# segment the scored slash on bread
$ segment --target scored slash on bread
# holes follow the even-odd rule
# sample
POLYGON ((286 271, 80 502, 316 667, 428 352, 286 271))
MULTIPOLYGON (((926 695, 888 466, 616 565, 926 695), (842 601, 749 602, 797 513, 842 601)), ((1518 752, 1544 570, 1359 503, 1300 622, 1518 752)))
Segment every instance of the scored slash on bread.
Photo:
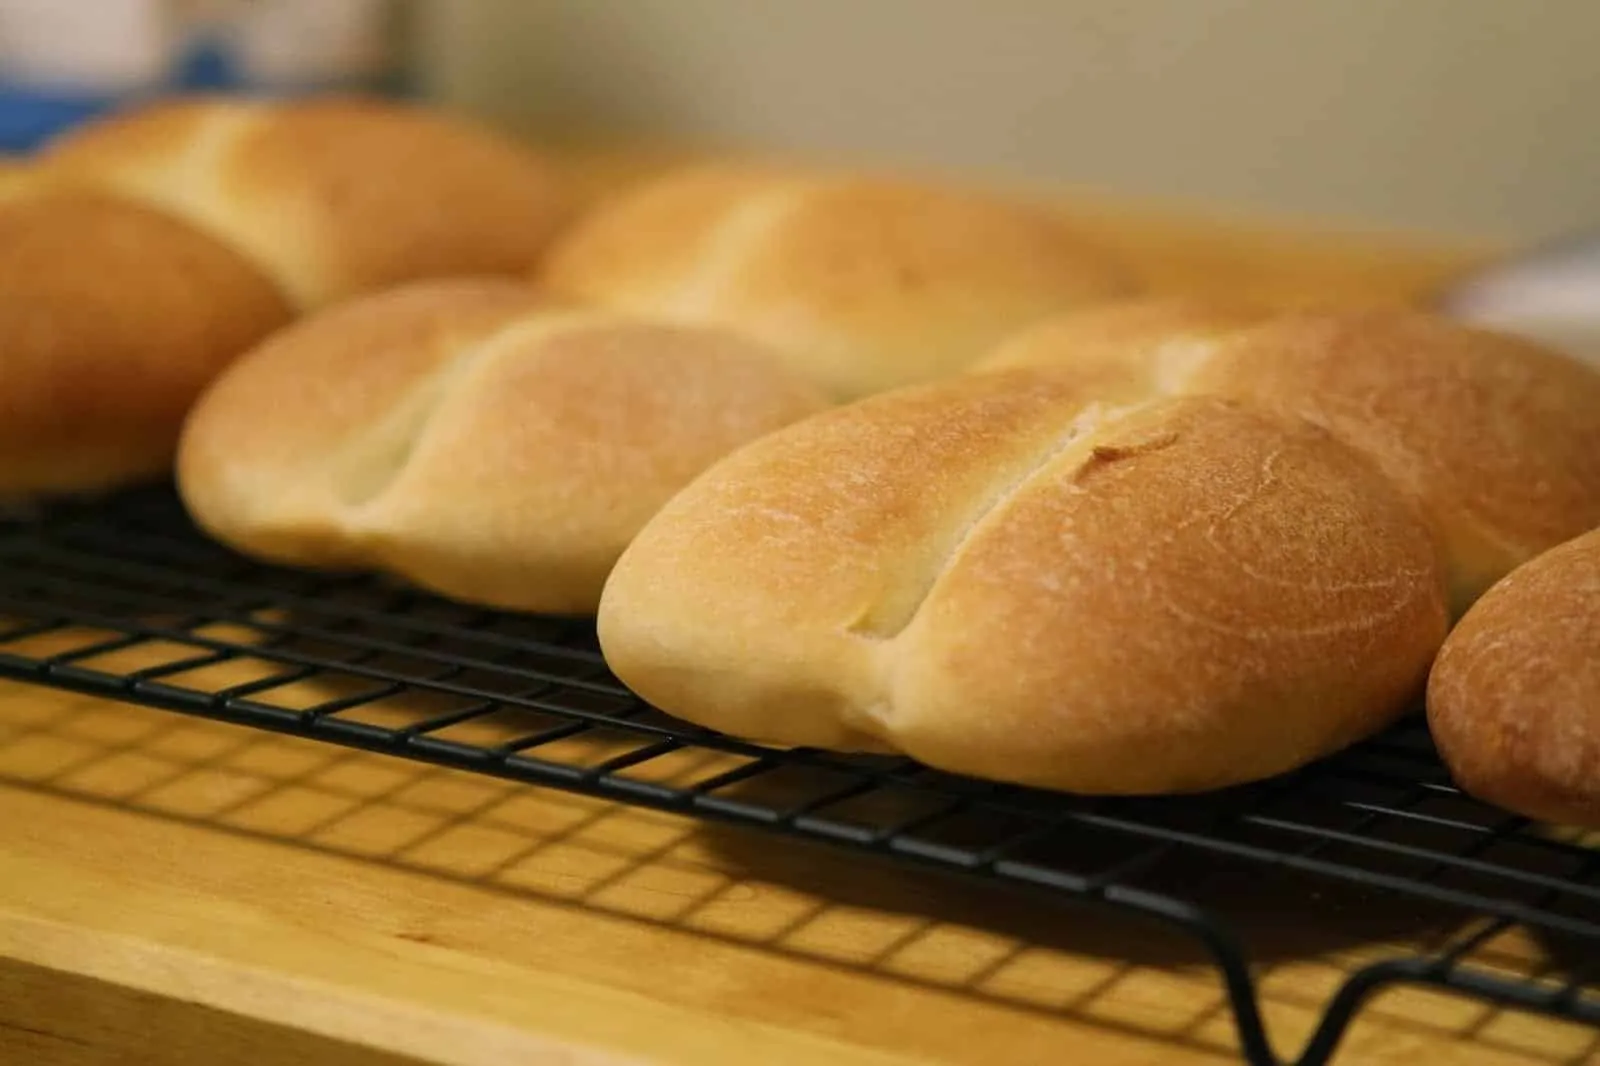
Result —
POLYGON ((520 274, 533 269, 570 209, 553 169, 526 148, 461 117, 387 101, 332 97, 267 101, 199 97, 163 101, 75 128, 47 146, 41 164, 170 212, 227 244, 262 269, 301 310, 416 279, 467 274, 520 274))
POLYGON ((305 311, 412 280, 463 274, 527 275, 566 216, 565 195, 538 154, 462 119, 392 102, 331 98, 271 102, 233 98, 179 98, 147 103, 81 125, 0 174, 0 496, 28 497, 104 490, 169 474, 182 419, 200 390, 238 354, 305 311))
POLYGON ((301 567, 382 569, 446 596, 506 609, 562 613, 592 613, 609 567, 635 532, 673 492, 736 445, 822 408, 821 392, 786 372, 751 342, 713 331, 649 323, 555 304, 523 283, 500 279, 455 279, 414 283, 318 312, 275 334, 235 363, 201 398, 184 429, 177 465, 180 493, 199 525, 221 541, 258 557, 301 567))
POLYGON ((1389 725, 1415 699, 1447 625, 1443 583, 1427 529, 1402 497, 1368 462, 1312 425, 1209 398, 1174 399, 1094 412, 1062 376, 1020 370, 910 387, 821 413, 739 449, 672 498, 623 553, 603 594, 598 621, 602 650, 618 678, 656 707, 700 724, 767 743, 903 752, 937 768, 1018 783, 1098 793, 1151 793, 1215 788, 1287 771, 1389 725))
POLYGON ((687 168, 648 182, 585 215, 558 239, 536 275, 544 288, 577 301, 659 319, 727 328, 765 343, 790 365, 843 400, 959 371, 1007 334, 1047 314, 1127 293, 1135 286, 1128 271, 1043 209, 953 188, 857 173, 843 174, 768 166, 710 165, 687 168))

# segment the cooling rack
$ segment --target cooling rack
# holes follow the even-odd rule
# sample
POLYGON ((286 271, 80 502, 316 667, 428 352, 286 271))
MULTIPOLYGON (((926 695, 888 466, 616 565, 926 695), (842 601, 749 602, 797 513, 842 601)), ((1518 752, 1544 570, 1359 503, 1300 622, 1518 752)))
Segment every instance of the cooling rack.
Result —
POLYGON ((590 620, 509 615, 444 602, 368 575, 307 575, 241 559, 197 534, 168 486, 0 518, 0 675, 410 759, 818 841, 1153 918, 1201 942, 1223 981, 1244 1058, 1256 1066, 1328 1063, 1353 1017, 1380 988, 1409 983, 1600 1027, 1600 851, 1465 797, 1451 786, 1423 727, 1415 718, 1357 748, 1276 780, 1188 799, 1114 800, 1072 797, 957 778, 899 759, 766 749, 672 720, 635 698, 606 671, 590 620), (1323 1007, 1317 1027, 1293 1057, 1279 1057, 1263 1024, 1253 958, 1227 917, 1159 875, 1166 865, 1196 857, 1355 885, 1461 914, 1455 934, 1435 946, 1382 957, 1349 973, 1323 1007), (1550 947, 1537 965, 1512 967, 1484 962, 1484 946, 1513 931, 1550 947))

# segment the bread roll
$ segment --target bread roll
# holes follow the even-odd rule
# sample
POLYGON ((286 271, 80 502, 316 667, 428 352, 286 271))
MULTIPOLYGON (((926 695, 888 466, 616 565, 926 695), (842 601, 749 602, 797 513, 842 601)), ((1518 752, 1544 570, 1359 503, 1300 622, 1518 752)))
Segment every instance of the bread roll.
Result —
POLYGON ((1575 827, 1600 829, 1600 528, 1547 551, 1523 564, 1489 590, 1460 621, 1442 648, 1429 678, 1427 718, 1441 754, 1461 788, 1497 805, 1532 818, 1575 827))
POLYGON ((465 274, 522 274, 534 266, 564 215, 563 195, 550 168, 532 152, 465 119, 388 101, 318 98, 268 102, 229 98, 178 98, 148 104, 75 128, 47 147, 42 158, 50 166, 160 207, 220 239, 263 270, 304 310, 414 279, 465 274))
POLYGON ((49 181, 36 172, 20 170, 0 175, 0 497, 16 500, 37 495, 96 491, 169 471, 184 412, 209 381, 237 354, 290 319, 290 308, 275 287, 242 257, 176 219, 130 202, 49 181))
POLYGON ((1005 335, 1049 313, 1107 298, 1132 286, 1122 270, 1042 210, 962 191, 887 178, 734 166, 703 166, 680 171, 644 184, 586 215, 558 242, 539 272, 543 285, 562 296, 626 312, 682 322, 720 325, 767 343, 793 367, 844 400, 961 370, 1005 335))
POLYGON ((1361 458, 1314 427, 1207 398, 1172 399, 1118 410, 1084 409, 1072 384, 1050 374, 1016 371, 963 377, 889 393, 817 415, 751 444, 715 465, 665 506, 625 551, 607 584, 598 617, 601 646, 617 678, 667 713, 764 743, 903 752, 937 768, 1005 781, 1089 793, 1133 794, 1203 790, 1270 776, 1330 752, 1389 723, 1416 697, 1447 625, 1441 580, 1426 529, 1396 491, 1361 458))
POLYGON ((1526 341, 1463 326, 1426 313, 1396 309, 1309 309, 1267 315, 1257 324, 1235 327, 1233 307, 1189 308, 1169 327, 1158 326, 1131 340, 1108 341, 1092 319, 1069 320, 1007 345, 993 360, 1052 367, 1079 380, 1086 396, 1219 395, 1310 420, 1366 454, 1423 509, 1444 555, 1454 611, 1458 616, 1491 584, 1524 560, 1600 524, 1600 371, 1526 341))
POLYGON ((609 566, 658 505, 707 465, 745 441, 822 407, 816 389, 786 374, 749 342, 707 330, 649 324, 552 305, 518 282, 496 278, 416 282, 319 312, 275 334, 232 366, 200 400, 185 427, 178 462, 179 491, 201 528, 244 553, 292 566, 382 569, 455 599, 505 609, 563 613, 593 612, 609 566))

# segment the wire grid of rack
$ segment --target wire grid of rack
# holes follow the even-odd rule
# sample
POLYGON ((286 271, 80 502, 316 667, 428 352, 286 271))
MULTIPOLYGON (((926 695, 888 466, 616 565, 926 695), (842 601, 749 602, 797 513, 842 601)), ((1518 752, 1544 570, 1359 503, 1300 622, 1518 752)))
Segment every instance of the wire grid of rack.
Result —
POLYGON ((1244 1058, 1261 1066, 1293 1061, 1308 1066, 1330 1061, 1353 1015, 1378 989, 1408 982, 1600 1027, 1600 950, 1600 853, 1463 796, 1451 786, 1422 725, 1414 720, 1344 754, 1272 781, 1185 800, 1082 798, 1004 786, 937 773, 904 759, 765 749, 669 719, 632 696, 605 669, 590 620, 509 615, 450 604, 372 576, 295 573, 241 559, 198 534, 169 487, 158 487, 6 518, 0 525, 0 675, 554 788, 821 841, 1152 917, 1203 943, 1223 981, 1244 1058), (1350 973, 1324 1007, 1319 1025, 1292 1060, 1278 1057, 1264 1025, 1252 959, 1224 917, 1169 887, 1150 889, 1145 877, 1176 855, 1209 856, 1358 885, 1458 910, 1474 919, 1438 948, 1381 958, 1350 973), (1478 949, 1513 928, 1560 947, 1540 967, 1515 973, 1478 964, 1478 949), (699 755, 686 774, 682 755, 699 755))

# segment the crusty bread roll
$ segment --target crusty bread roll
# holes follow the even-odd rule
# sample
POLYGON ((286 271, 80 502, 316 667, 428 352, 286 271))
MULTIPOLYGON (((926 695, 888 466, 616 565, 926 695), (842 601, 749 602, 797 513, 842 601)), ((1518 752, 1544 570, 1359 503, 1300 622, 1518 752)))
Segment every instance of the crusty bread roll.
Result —
POLYGON ((554 171, 531 151, 464 118, 390 101, 322 97, 276 101, 197 97, 166 99, 76 127, 46 147, 45 164, 167 210, 222 240, 264 270, 302 310, 415 279, 463 274, 521 274, 533 268, 567 211, 554 171))
POLYGON ((1158 342, 1161 326, 1130 342, 1101 343, 1106 332, 1091 317, 1070 319, 1014 340, 991 358, 996 363, 1053 366, 1079 380, 1087 396, 1214 394, 1309 419, 1363 452, 1416 501, 1431 524, 1444 557, 1456 615, 1516 565, 1600 523, 1600 371, 1526 341, 1464 326, 1420 311, 1377 308, 1308 309, 1267 315, 1253 325, 1233 326, 1234 307, 1189 308, 1168 331, 1173 343, 1158 342))
POLYGON ((1109 410, 1083 407, 1076 389, 1058 375, 1018 371, 951 378, 837 407, 747 445, 711 468, 665 506, 628 547, 608 581, 597 618, 602 648, 617 678, 667 713, 766 743, 903 752, 937 768, 1005 781, 1091 793, 1156 793, 1208 789, 1281 773, 1383 727, 1419 696, 1428 665, 1446 630, 1442 581, 1426 529, 1397 491, 1362 458, 1315 427, 1208 398, 1187 398, 1109 410))
POLYGON ((1428 721, 1441 754, 1461 788, 1490 802, 1532 818, 1569 826, 1600 829, 1600 532, 1600 527, 1536 556, 1492 587, 1459 622, 1442 648, 1431 673, 1427 696, 1428 721))
POLYGON ((291 310, 273 285, 240 256, 178 220, 136 204, 50 181, 35 171, 20 169, 0 175, 0 496, 13 500, 37 495, 96 491, 128 481, 157 476, 169 470, 183 414, 203 388, 234 356, 289 319, 291 310))
POLYGON ((540 269, 541 284, 562 296, 630 313, 731 328, 772 346, 790 365, 844 400, 963 369, 1007 334, 1047 314, 1124 292, 1133 284, 1125 272, 1042 210, 964 191, 890 178, 732 165, 691 167, 643 184, 589 213, 560 238, 540 269))
POLYGON ((743 340, 708 330, 651 324, 553 305, 520 282, 501 279, 454 279, 410 284, 318 312, 275 334, 235 363, 201 398, 185 427, 178 462, 179 492, 201 528, 246 554, 296 566, 382 569, 452 598, 498 608, 561 613, 593 612, 607 571, 626 543, 662 502, 711 462, 751 438, 821 408, 823 396, 743 340))

